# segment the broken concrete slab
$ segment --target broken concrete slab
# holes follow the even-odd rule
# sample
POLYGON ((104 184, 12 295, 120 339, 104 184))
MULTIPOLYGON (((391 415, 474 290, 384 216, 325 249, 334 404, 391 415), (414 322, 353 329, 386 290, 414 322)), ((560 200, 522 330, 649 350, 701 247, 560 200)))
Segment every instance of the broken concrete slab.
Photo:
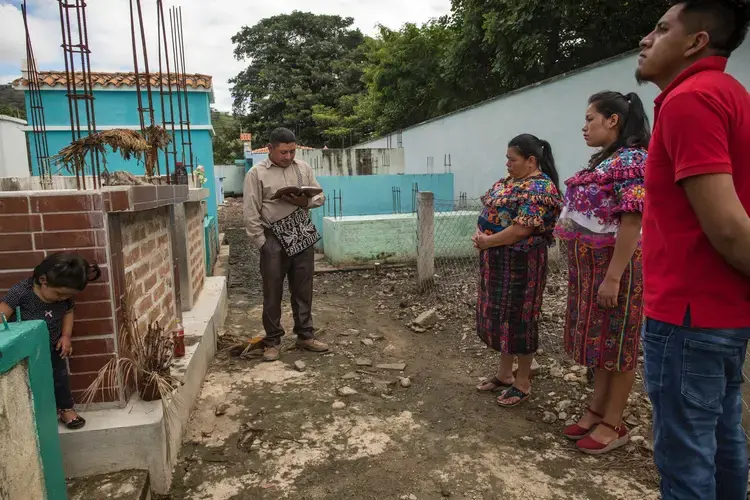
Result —
POLYGON ((358 366, 372 366, 373 364, 372 360, 368 358, 356 358, 354 363, 358 366))
POLYGON ((376 369, 389 370, 398 371, 402 371, 406 368, 406 364, 404 363, 389 363, 385 364, 380 364, 376 365, 376 369))

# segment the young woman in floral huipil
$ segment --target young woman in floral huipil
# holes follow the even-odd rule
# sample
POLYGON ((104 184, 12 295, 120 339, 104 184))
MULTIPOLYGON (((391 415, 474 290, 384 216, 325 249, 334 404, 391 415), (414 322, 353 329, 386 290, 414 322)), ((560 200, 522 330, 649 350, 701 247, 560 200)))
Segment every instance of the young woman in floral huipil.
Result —
POLYGON ((629 434, 621 419, 635 378, 643 313, 643 285, 640 241, 641 221, 645 191, 643 185, 650 128, 642 103, 636 94, 625 95, 614 92, 604 92, 590 97, 583 134, 588 146, 601 149, 591 158, 589 166, 566 181, 565 203, 555 232, 556 236, 567 243, 569 282, 564 339, 565 348, 578 364, 595 369, 594 394, 587 411, 577 423, 565 429, 564 434, 575 441, 581 451, 591 454, 606 453, 627 443, 629 434))
POLYGON ((531 364, 539 345, 538 331, 541 308, 547 273, 547 249, 554 241, 552 235, 560 210, 562 201, 557 185, 558 177, 550 144, 532 135, 524 134, 513 139, 508 145, 507 158, 508 176, 495 183, 482 199, 484 208, 479 217, 477 231, 473 239, 474 244, 480 251, 480 279, 477 308, 477 334, 487 345, 501 353, 500 365, 496 374, 489 377, 476 388, 481 392, 503 391, 497 401, 500 406, 508 407, 517 405, 529 397, 531 364), (518 369, 515 379, 512 371, 514 356, 518 356, 518 369))

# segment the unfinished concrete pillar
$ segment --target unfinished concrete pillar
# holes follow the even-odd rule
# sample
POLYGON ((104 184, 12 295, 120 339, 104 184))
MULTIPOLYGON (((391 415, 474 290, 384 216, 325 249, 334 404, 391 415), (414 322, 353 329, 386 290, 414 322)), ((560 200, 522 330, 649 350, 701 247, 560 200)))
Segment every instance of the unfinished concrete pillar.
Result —
POLYGON ((417 265, 418 285, 420 290, 423 291, 431 287, 434 281, 435 267, 435 245, 434 241, 435 225, 434 192, 418 192, 417 197, 418 206, 417 215, 417 265))

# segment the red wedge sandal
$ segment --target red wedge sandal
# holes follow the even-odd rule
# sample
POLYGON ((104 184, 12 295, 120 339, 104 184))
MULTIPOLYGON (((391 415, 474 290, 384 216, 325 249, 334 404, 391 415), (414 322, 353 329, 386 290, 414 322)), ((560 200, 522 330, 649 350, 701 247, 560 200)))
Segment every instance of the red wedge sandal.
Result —
POLYGON ((581 452, 592 455, 600 455, 608 453, 627 444, 630 438, 629 431, 624 425, 613 426, 603 421, 599 424, 613 430, 618 434, 618 438, 607 444, 602 443, 594 439, 589 435, 577 442, 576 445, 581 452))
MULTIPOLYGON (((596 424, 590 428, 586 428, 582 427, 576 423, 564 429, 563 434, 569 439, 573 441, 577 441, 582 439, 590 434, 590 433, 596 425, 596 424)), ((590 407, 585 410, 601 420, 604 416, 594 411, 590 407)))

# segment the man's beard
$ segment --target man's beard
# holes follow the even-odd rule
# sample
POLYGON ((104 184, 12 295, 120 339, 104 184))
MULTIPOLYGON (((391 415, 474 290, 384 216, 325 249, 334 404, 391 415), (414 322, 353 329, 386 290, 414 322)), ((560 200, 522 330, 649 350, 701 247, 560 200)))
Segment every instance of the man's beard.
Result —
POLYGON ((649 82, 643 75, 640 68, 636 70, 635 75, 635 79, 639 86, 641 86, 649 82))

